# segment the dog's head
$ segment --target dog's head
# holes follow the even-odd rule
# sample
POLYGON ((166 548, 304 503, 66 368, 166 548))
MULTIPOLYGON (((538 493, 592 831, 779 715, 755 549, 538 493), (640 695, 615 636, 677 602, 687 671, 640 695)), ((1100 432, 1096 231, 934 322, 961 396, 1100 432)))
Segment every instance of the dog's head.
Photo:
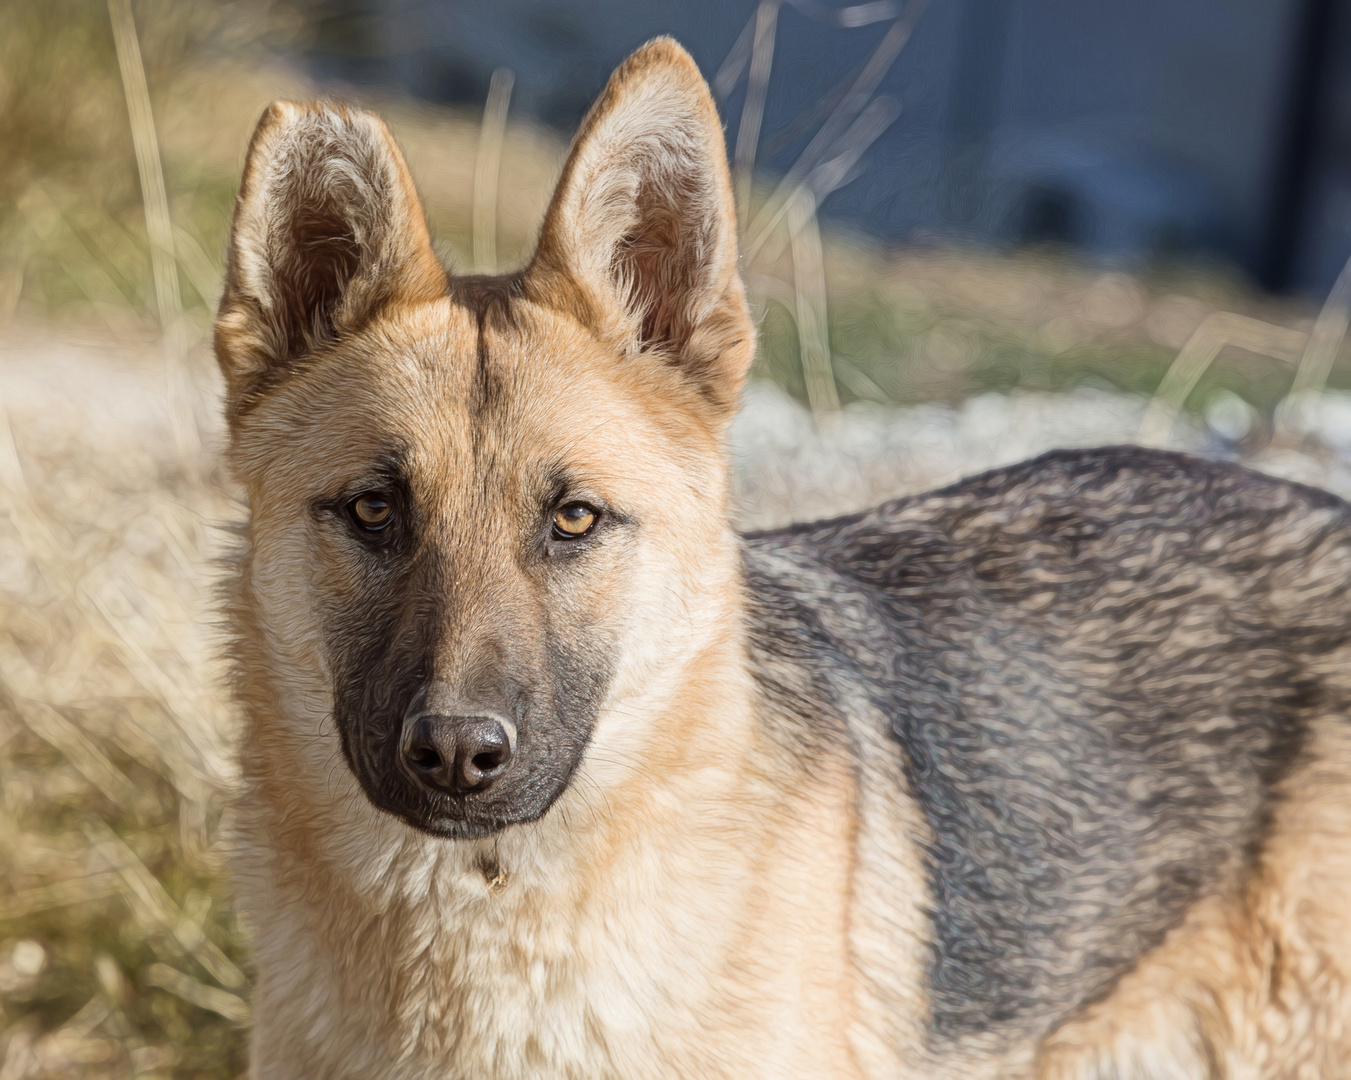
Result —
POLYGON ((548 212, 534 259, 522 273, 488 280, 448 276, 434 255, 412 180, 385 126, 370 114, 327 104, 271 106, 254 134, 236 207, 216 342, 226 382, 232 465, 251 501, 246 599, 271 691, 333 718, 332 728, 284 733, 295 741, 336 739, 370 801, 429 833, 469 838, 541 816, 568 785, 591 744, 604 737, 611 761, 643 754, 653 709, 679 715, 678 689, 729 630, 719 619, 736 588, 734 542, 726 523, 724 438, 755 343, 737 263, 735 225, 720 124, 704 80, 680 47, 665 39, 645 46, 618 70, 579 133, 548 212))

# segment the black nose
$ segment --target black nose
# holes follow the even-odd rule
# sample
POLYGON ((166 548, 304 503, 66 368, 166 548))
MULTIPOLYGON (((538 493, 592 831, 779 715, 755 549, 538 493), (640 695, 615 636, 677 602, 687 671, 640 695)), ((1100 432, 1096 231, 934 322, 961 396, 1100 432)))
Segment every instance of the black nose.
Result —
POLYGON ((502 721, 490 717, 423 715, 410 720, 403 742, 402 755, 406 771, 421 785, 442 792, 461 795, 484 790, 506 771, 512 755, 512 741, 502 721))

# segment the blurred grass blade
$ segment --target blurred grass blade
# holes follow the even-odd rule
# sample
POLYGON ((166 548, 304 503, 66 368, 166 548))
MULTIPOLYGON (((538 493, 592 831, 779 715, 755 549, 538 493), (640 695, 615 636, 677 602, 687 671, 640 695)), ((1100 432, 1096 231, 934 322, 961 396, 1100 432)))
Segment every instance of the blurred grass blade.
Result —
POLYGON ((756 13, 747 89, 738 131, 734 158, 735 202, 742 224, 748 220, 751 183, 772 66, 780 0, 760 0, 756 13))
POLYGON ((812 0, 788 0, 790 6, 807 17, 843 28, 856 28, 895 18, 898 13, 898 4, 892 0, 879 0, 838 8, 831 8, 812 0))
POLYGON ((17 920, 39 912, 105 898, 119 894, 123 889, 120 876, 113 872, 102 872, 63 879, 48 885, 33 887, 0 898, 0 921, 17 920))
POLYGON ((820 163, 803 182, 784 195, 780 210, 768 222, 775 229, 752 253, 771 263, 781 257, 783 238, 777 227, 783 217, 789 214, 791 208, 805 199, 817 207, 830 193, 848 182, 856 175, 859 162, 865 152, 900 115, 900 103, 890 97, 878 97, 873 100, 854 121, 835 149, 835 155, 820 163))
POLYGON ((177 260, 189 281, 208 308, 213 308, 219 300, 222 284, 218 262, 210 257, 194 237, 185 229, 175 226, 173 230, 177 260))
POLYGON ((1206 317, 1188 339, 1161 381, 1151 400, 1141 424, 1137 441, 1145 445, 1163 445, 1169 441, 1177 418, 1194 388, 1225 345, 1231 345, 1290 362, 1296 361, 1305 346, 1306 336, 1299 332, 1230 312, 1216 312, 1206 317))
POLYGON ((127 887, 129 897, 139 905, 143 916, 167 931, 172 941, 188 955, 193 957, 223 986, 238 988, 247 984, 242 971, 213 943, 204 937, 200 925, 193 929, 186 924, 182 912, 160 882, 125 841, 100 822, 86 823, 85 831, 90 843, 121 876, 127 887))
POLYGON ((714 93, 719 98, 725 98, 740 79, 750 58, 752 46, 758 14, 758 7, 743 28, 711 82, 714 93))
POLYGON ((804 380, 810 407, 814 415, 837 411, 840 405, 831 362, 827 294, 822 245, 814 200, 808 192, 802 191, 792 202, 788 215, 793 260, 796 318, 804 380))
POLYGON ((124 333, 130 326, 129 314, 133 307, 133 299, 105 269, 105 260, 92 250, 81 230, 75 228, 65 211, 41 182, 34 182, 28 187, 18 209, 31 234, 50 244, 50 256, 114 333, 124 333))
POLYGON ((513 71, 504 67, 495 70, 492 75, 482 121, 473 183, 472 247, 475 269, 481 272, 494 272, 497 268, 497 242, 499 177, 506 122, 514 79, 513 71))
POLYGON ((172 223, 147 82, 130 0, 107 0, 119 65, 128 110, 150 244, 155 296, 161 330, 166 388, 174 440, 178 447, 180 466, 191 474, 197 470, 203 442, 192 412, 182 362, 187 344, 186 328, 183 322, 172 223))
POLYGON ((892 24, 838 104, 777 186, 770 199, 747 231, 746 260, 754 258, 783 217, 805 179, 821 162, 835 153, 837 145, 858 114, 862 112, 909 40, 916 24, 927 4, 927 0, 910 0, 905 8, 892 24))
MULTIPOLYGON (((4 405, 0 401, 0 508, 5 509, 35 568, 58 597, 86 615, 99 615, 104 646, 115 654, 127 672, 152 698, 164 704, 165 717, 177 725, 180 735, 170 780, 189 799, 230 773, 220 756, 206 751, 196 731, 186 724, 186 718, 203 714, 209 689, 195 683, 186 693, 173 676, 129 630, 124 614, 110 608, 110 601, 119 591, 130 606, 137 599, 111 583, 101 590, 93 589, 85 578, 73 575, 61 555, 69 545, 56 535, 32 495, 4 405)), ((25 696, 34 697, 25 686, 16 683, 16 689, 25 696)))
POLYGON ((1277 438, 1291 439, 1308 427, 1307 408, 1323 389, 1351 324, 1351 260, 1347 260, 1323 305, 1305 344, 1289 394, 1277 409, 1277 438))
POLYGON ((244 1024, 249 1021, 251 1014, 248 1004, 235 994, 205 985, 164 963, 154 963, 145 971, 145 979, 148 984, 164 990, 200 1008, 213 1012, 239 1024, 244 1024))
MULTIPOLYGON (((129 807, 135 795, 135 786, 106 756, 94 741, 76 725, 47 703, 30 699, 22 702, 5 701, 33 732, 56 749, 96 788, 120 809, 129 807)), ((8 691, 0 685, 0 695, 9 699, 8 691)))
POLYGON ((0 247, 4 254, 0 261, 0 325, 4 325, 12 319, 22 293, 29 261, 35 246, 33 231, 22 217, 18 217, 11 228, 10 235, 0 247))
POLYGON ((856 174, 855 170, 863 154, 900 116, 901 106, 897 100, 887 95, 874 99, 859 115, 839 142, 834 155, 825 160, 813 170, 806 184, 817 204, 833 191, 845 184, 856 174))
POLYGON ((176 324, 181 313, 181 300, 177 278, 173 234, 164 178, 145 73, 130 0, 107 0, 118 60, 129 116, 143 199, 147 230, 150 243, 156 301, 162 331, 166 333, 176 324))

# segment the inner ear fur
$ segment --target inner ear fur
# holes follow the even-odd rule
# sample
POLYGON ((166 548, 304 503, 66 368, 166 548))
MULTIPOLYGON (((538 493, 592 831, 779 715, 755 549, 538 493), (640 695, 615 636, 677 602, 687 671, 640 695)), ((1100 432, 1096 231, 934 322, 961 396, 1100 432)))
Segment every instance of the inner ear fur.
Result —
POLYGON ((325 102, 303 105, 277 101, 264 112, 251 141, 232 222, 224 291, 216 323, 216 353, 225 377, 232 416, 260 388, 295 362, 345 332, 353 331, 388 305, 433 299, 446 293, 446 274, 432 247, 420 204, 404 161, 386 126, 370 113, 325 102))
POLYGON ((753 356, 755 334, 739 272, 735 213, 721 125, 710 92, 691 57, 673 40, 662 38, 641 47, 614 74, 579 132, 546 216, 538 249, 525 277, 527 287, 577 314, 593 331, 625 353, 644 354, 677 368, 725 421, 735 412, 742 383, 753 356))

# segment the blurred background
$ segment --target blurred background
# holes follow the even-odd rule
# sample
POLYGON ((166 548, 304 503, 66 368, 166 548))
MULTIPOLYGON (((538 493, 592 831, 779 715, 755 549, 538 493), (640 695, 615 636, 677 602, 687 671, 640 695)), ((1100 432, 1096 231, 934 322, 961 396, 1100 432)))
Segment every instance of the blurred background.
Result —
POLYGON ((1351 3, 1323 0, 652 0, 4 0, 0 5, 0 1077, 239 1077, 249 1017, 247 930, 234 913, 223 863, 233 734, 212 594, 242 508, 219 466, 218 384, 208 342, 230 209, 251 125, 270 99, 333 95, 381 110, 405 149, 443 258, 460 270, 510 269, 527 257, 571 133, 614 65, 656 33, 673 33, 699 61, 724 112, 761 349, 733 439, 738 520, 751 527, 855 508, 1059 446, 1138 441, 1232 459, 1351 495, 1351 369, 1345 343, 1351 294, 1351 3))

